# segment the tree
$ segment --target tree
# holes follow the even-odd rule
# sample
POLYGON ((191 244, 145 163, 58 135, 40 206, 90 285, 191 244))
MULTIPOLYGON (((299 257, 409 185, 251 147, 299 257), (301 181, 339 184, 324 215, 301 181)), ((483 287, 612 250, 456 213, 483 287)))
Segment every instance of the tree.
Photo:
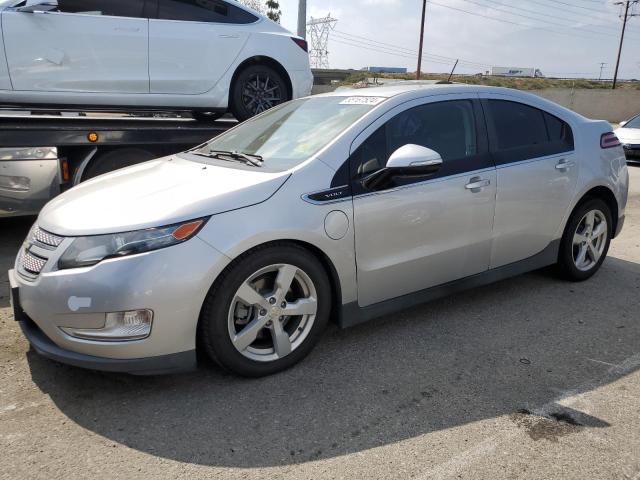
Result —
POLYGON ((273 21, 279 23, 281 18, 282 13, 280 9, 279 0, 267 0, 266 2, 267 10, 266 15, 273 21))

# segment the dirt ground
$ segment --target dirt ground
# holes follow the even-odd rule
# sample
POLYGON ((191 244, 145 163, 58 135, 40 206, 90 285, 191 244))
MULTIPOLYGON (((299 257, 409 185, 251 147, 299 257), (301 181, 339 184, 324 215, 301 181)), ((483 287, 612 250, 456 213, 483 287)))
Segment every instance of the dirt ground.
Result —
POLYGON ((632 188, 626 226, 621 237, 615 240, 601 272, 584 284, 565 283, 544 270, 443 299, 345 331, 330 326, 319 346, 301 365, 281 374, 258 380, 238 379, 209 367, 188 375, 145 378, 94 372, 60 365, 31 352, 9 310, 7 271, 33 219, 0 221, 0 479, 148 479, 152 478, 291 479, 324 479, 555 478, 640 479, 640 168, 631 168, 632 188))

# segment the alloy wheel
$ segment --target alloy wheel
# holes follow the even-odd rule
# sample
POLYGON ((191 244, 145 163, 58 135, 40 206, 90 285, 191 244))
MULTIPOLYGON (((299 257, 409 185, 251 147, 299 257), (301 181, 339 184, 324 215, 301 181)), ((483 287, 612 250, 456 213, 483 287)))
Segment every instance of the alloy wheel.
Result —
POLYGON ((268 75, 254 74, 248 78, 243 86, 242 95, 242 101, 246 109, 254 115, 261 113, 277 105, 283 101, 283 93, 281 84, 274 80, 268 75))
POLYGON ((313 326, 318 308, 316 288, 311 279, 301 268, 288 264, 279 264, 265 267, 251 275, 237 290, 231 303, 228 314, 228 330, 233 346, 244 356, 254 361, 267 362, 278 360, 288 355, 299 347, 308 336, 313 326))
POLYGON ((599 210, 591 210, 585 214, 579 223, 573 238, 573 260, 577 269, 581 271, 588 271, 598 264, 602 256, 607 243, 608 229, 607 221, 604 213, 599 210))

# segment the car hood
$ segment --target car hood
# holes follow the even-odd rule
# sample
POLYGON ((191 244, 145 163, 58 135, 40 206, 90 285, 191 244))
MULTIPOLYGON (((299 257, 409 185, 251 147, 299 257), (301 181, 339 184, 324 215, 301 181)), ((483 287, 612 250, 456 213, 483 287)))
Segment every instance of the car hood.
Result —
POLYGON ((620 128, 614 131, 616 135, 623 144, 640 144, 640 129, 632 128, 620 128))
POLYGON ((42 229, 64 236, 90 235, 120 232, 172 224, 254 205, 266 201, 290 178, 290 173, 271 173, 259 170, 214 166, 188 160, 179 156, 171 156, 115 171, 78 185, 49 202, 40 213, 38 223, 42 229))

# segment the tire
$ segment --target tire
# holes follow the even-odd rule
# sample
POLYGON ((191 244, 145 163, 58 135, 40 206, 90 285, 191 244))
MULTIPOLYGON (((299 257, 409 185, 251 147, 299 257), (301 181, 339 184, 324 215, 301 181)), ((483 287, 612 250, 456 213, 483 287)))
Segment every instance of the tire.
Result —
POLYGON ((593 276, 599 269, 604 261, 608 252, 613 232, 613 222, 610 208, 604 201, 598 198, 591 198, 578 205, 572 214, 565 229, 561 243, 558 261, 558 266, 562 277, 568 280, 577 282, 586 280, 593 276), (589 228, 590 218, 594 218, 589 228))
POLYGON ((194 111, 191 116, 196 120, 200 122, 207 123, 212 123, 220 119, 224 114, 219 112, 209 112, 194 111))
POLYGON ((121 148, 96 156, 89 164, 82 176, 82 182, 106 173, 114 171, 118 169, 130 166, 156 158, 156 155, 149 151, 137 148, 121 148))
POLYGON ((291 367, 308 355, 319 339, 328 321, 331 308, 331 289, 327 274, 321 263, 305 249, 294 244, 278 243, 256 249, 240 257, 227 268, 216 281, 205 299, 198 329, 199 343, 209 357, 226 370, 244 377, 259 377, 273 374, 291 367), (294 278, 284 300, 273 281, 277 278, 294 278), (255 293, 261 300, 261 305, 241 300, 239 294, 246 299, 255 293), (285 315, 295 307, 308 312, 303 315, 285 315), (315 299, 315 314, 311 314, 315 299), (245 289, 251 284, 251 291, 245 289))
POLYGON ((287 83, 280 73, 268 65, 251 65, 242 70, 231 87, 231 110, 238 121, 244 121, 256 115, 290 99, 287 83))

